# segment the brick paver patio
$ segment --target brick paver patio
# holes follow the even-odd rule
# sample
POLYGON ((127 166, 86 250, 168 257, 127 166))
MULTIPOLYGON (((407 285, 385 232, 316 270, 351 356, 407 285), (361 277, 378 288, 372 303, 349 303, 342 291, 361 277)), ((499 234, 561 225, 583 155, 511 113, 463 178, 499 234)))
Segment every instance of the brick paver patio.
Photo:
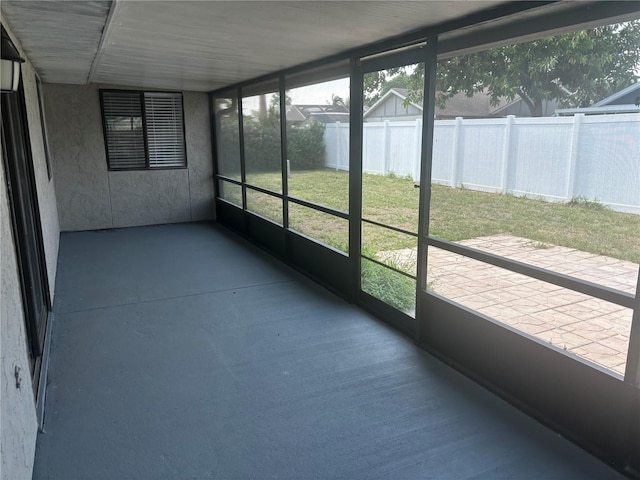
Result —
MULTIPOLYGON (((624 374, 632 316, 632 310, 617 305, 443 250, 430 247, 427 279, 430 289, 439 294, 553 345, 591 361, 620 374, 624 374)), ((541 244, 527 239, 505 235, 493 235, 458 242, 461 244, 634 294, 638 277, 638 264, 592 254, 569 248, 541 244)), ((393 258, 396 263, 414 266, 416 261, 416 249, 407 249, 391 252, 380 252, 380 258, 393 258)))

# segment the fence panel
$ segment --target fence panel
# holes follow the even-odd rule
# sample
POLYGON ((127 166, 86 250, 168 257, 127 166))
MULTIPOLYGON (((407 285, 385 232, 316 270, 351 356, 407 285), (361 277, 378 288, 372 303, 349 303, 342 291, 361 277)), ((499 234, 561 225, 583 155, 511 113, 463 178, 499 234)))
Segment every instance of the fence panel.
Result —
POLYGON ((585 117, 581 130, 581 140, 578 151, 578 163, 576 167, 575 194, 607 204, 616 209, 640 212, 640 131, 638 117, 634 123, 631 118, 623 119, 615 119, 610 116, 601 116, 597 117, 585 117))
POLYGON ((550 201, 566 200, 569 164, 571 159, 572 131, 574 121, 572 117, 536 118, 513 119, 512 134, 510 146, 506 193, 511 193, 518 196, 530 196, 550 201))
MULTIPOLYGON (((559 117, 439 120, 435 121, 432 175, 432 182, 457 187, 463 185, 467 188, 525 196, 551 201, 566 201, 579 197, 600 202, 615 210, 640 214, 640 113, 610 115, 559 117)), ((415 181, 419 181, 420 161, 421 120, 397 122, 364 122, 363 157, 363 172, 371 174, 409 176, 415 181)), ((348 171, 349 124, 328 124, 325 131, 327 150, 326 166, 348 171)))
MULTIPOLYGON (((385 153, 387 162, 385 172, 396 174, 400 176, 409 176, 415 180, 413 176, 416 153, 416 121, 402 122, 387 123, 388 133, 388 147, 385 153)), ((418 156, 418 162, 420 161, 418 156)))
POLYGON ((506 120, 501 119, 497 120, 469 120, 462 123, 457 140, 458 148, 457 157, 453 166, 454 176, 452 180, 454 186, 458 187, 464 185, 465 188, 494 192, 502 192, 502 165, 503 161, 501 148, 504 142, 506 120))
POLYGON ((337 170, 349 170, 349 123, 335 122, 337 123, 330 123, 325 126, 326 164, 327 167, 337 170))
POLYGON ((438 122, 437 126, 434 130, 433 150, 432 155, 432 181, 435 183, 452 186, 453 168, 453 159, 457 154, 456 150, 457 141, 456 137, 457 129, 455 120, 443 120, 438 122))

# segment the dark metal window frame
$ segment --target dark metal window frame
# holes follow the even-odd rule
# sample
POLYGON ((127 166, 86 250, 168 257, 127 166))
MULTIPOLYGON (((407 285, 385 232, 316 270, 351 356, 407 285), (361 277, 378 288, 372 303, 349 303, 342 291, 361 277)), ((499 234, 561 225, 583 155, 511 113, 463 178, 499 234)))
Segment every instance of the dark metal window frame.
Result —
MULTIPOLYGON (((636 473, 640 468, 640 432, 637 427, 640 390, 640 273, 634 295, 443 240, 429 234, 430 190, 435 101, 435 68, 439 59, 580 29, 637 18, 637 7, 631 2, 513 2, 464 18, 365 46, 210 92, 212 107, 214 99, 233 89, 241 105, 242 87, 250 87, 277 75, 280 79, 309 72, 310 83, 315 83, 311 71, 338 61, 350 60, 351 112, 362 111, 362 78, 364 69, 385 64, 383 57, 394 51, 398 55, 426 42, 422 55, 426 67, 423 117, 420 204, 418 231, 418 256, 416 320, 399 318, 397 311, 360 291, 360 250, 362 218, 361 179, 361 115, 350 115, 350 141, 349 216, 350 227, 348 268, 340 271, 350 278, 349 299, 413 338, 419 345, 548 425, 623 471, 636 473), (624 377, 548 345, 526 334, 427 290, 426 284, 428 246, 439 248, 633 309, 628 355, 624 377), (543 15, 536 15, 537 7, 548 8, 543 15)), ((260 229, 274 238, 264 239, 256 234, 258 217, 246 211, 246 200, 243 196, 243 209, 217 198, 223 222, 234 228, 245 225, 241 233, 313 278, 320 265, 299 262, 300 242, 294 241, 294 252, 272 250, 277 235, 292 243, 291 232, 281 226, 260 229)), ((320 207, 289 197, 285 191, 276 197, 323 211, 320 207)), ((243 176, 240 182, 217 174, 215 178, 241 186, 244 193, 248 187, 243 176)), ((241 106, 239 116, 241 158, 244 163, 241 106)), ((331 250, 307 244, 308 251, 331 250)), ((213 157, 218 155, 214 144, 213 157)))
POLYGON ((137 90, 109 89, 99 89, 102 124, 103 126, 103 136, 105 147, 106 159, 108 171, 150 171, 173 170, 188 169, 186 141, 186 136, 183 93, 178 91, 159 91, 137 90), (120 168, 112 167, 110 160, 110 156, 108 144, 107 124, 106 120, 104 102, 104 92, 111 92, 137 94, 140 102, 142 121, 143 125, 142 130, 143 134, 145 158, 144 157, 145 166, 133 168, 120 168), (180 99, 182 114, 182 140, 184 152, 184 160, 183 165, 177 166, 164 166, 158 167, 150 165, 149 150, 149 144, 147 126, 147 117, 144 97, 147 93, 170 94, 179 95, 180 99))
POLYGON ((30 360, 33 391, 37 401, 41 401, 46 370, 42 370, 45 351, 50 337, 50 313, 52 309, 44 244, 42 237, 42 227, 30 138, 23 79, 21 74, 18 91, 14 93, 3 93, 2 95, 15 95, 17 109, 10 112, 14 116, 9 120, 18 125, 23 138, 5 138, 4 127, 2 131, 2 141, 3 165, 8 193, 8 200, 12 234, 16 254, 17 272, 20 282, 21 294, 30 360), (35 252, 30 248, 24 234, 25 219, 19 211, 16 194, 12 193, 16 187, 12 185, 12 174, 17 172, 10 165, 9 147, 14 148, 16 144, 23 143, 27 176, 23 180, 31 193, 30 203, 33 225, 36 231, 35 252), (29 292, 31 282, 38 282, 42 290, 45 318, 36 318, 29 292), (38 264, 40 275, 34 277, 30 264, 38 264))
MULTIPOLYGON (((238 105, 238 118, 240 137, 241 176, 243 185, 256 191, 282 199, 286 192, 286 178, 282 183, 282 193, 252 184, 246 181, 246 176, 247 170, 245 148, 243 100, 249 98, 265 94, 273 94, 277 93, 280 97, 280 78, 272 76, 255 84, 255 88, 251 88, 246 92, 247 87, 239 88, 237 93, 238 105), (274 81, 278 86, 277 91, 272 88, 274 81)), ((284 163, 286 148, 286 136, 283 137, 281 130, 280 141, 280 150, 281 172, 286 171, 286 162, 284 163)), ((246 189, 242 189, 244 198, 243 207, 247 211, 246 198, 246 189)), ((280 110, 280 126, 282 123, 282 110, 280 110)), ((283 214, 283 222, 286 224, 285 218, 283 214)), ((282 96, 279 106, 280 109, 282 102, 282 96)))
MULTIPOLYGON (((288 231, 288 202, 295 203, 321 212, 350 220, 350 255, 359 258, 361 237, 360 226, 363 222, 390 228, 418 238, 418 250, 417 295, 431 295, 426 286, 427 245, 431 245, 517 272, 635 310, 632 333, 640 329, 638 314, 638 297, 596 284, 455 244, 429 235, 429 218, 430 198, 427 189, 421 189, 418 233, 397 229, 361 218, 361 175, 352 160, 350 167, 350 214, 297 198, 289 196, 285 167, 286 149, 286 118, 281 114, 281 139, 283 192, 279 193, 246 183, 242 106, 243 90, 248 90, 253 97, 264 84, 272 85, 277 81, 282 111, 288 77, 304 78, 296 83, 296 87, 322 82, 328 65, 351 60, 351 111, 361 111, 362 101, 362 85, 357 85, 364 73, 416 61, 425 62, 432 78, 425 79, 425 105, 423 119, 423 144, 421 185, 430 183, 432 153, 428 146, 432 143, 434 125, 429 113, 435 108, 430 96, 435 92, 435 68, 437 59, 474 51, 484 50, 500 44, 514 43, 552 34, 567 27, 586 28, 598 23, 620 21, 636 13, 632 6, 619 3, 613 8, 600 2, 581 6, 556 5, 554 10, 533 22, 528 19, 529 12, 554 2, 523 2, 499 9, 488 10, 464 19, 448 23, 429 29, 414 32, 395 39, 360 48, 247 81, 211 93, 211 101, 232 91, 238 100, 240 151, 242 176, 241 182, 216 173, 217 179, 241 185, 243 191, 243 210, 246 210, 246 190, 250 189, 281 199, 283 203, 283 227, 288 231), (519 15, 508 29, 512 15, 519 15)), ((636 385, 640 384, 640 367, 635 359, 640 357, 640 342, 632 339, 629 348, 629 360, 625 377, 636 385)), ((361 121, 351 114, 350 131, 350 158, 359 158, 362 154, 359 144, 361 121)), ((359 278, 360 265, 357 260, 354 264, 354 286, 360 291, 359 278)))
MULTIPOLYGON (((325 247, 333 250, 339 254, 348 257, 348 253, 338 250, 316 239, 294 229, 289 228, 288 202, 303 206, 325 214, 348 220, 350 219, 349 213, 289 195, 288 190, 288 179, 286 171, 287 145, 286 116, 280 114, 280 129, 282 193, 252 184, 246 181, 246 163, 244 149, 244 130, 242 106, 242 99, 261 94, 261 84, 270 86, 273 82, 277 82, 280 102, 280 112, 286 111, 286 103, 287 75, 280 75, 276 77, 271 76, 256 83, 257 89, 250 89, 247 96, 243 95, 243 88, 231 89, 225 89, 210 98, 210 105, 215 126, 219 128, 215 110, 215 100, 219 98, 236 98, 238 109, 239 147, 241 174, 241 181, 217 172, 217 161, 214 161, 216 180, 234 184, 242 188, 243 203, 242 207, 217 196, 217 200, 265 220, 285 229, 290 232, 304 237, 325 247), (246 196, 247 190, 251 190, 274 197, 282 201, 283 205, 283 223, 279 223, 247 208, 246 196)), ((344 65, 337 64, 334 68, 322 68, 318 70, 320 77, 307 76, 305 71, 295 74, 295 88, 316 84, 326 81, 327 77, 335 78, 335 74, 339 73, 338 78, 343 78, 345 74, 349 76, 344 65)), ((217 131, 211 136, 216 139, 213 146, 214 160, 217 156, 217 131)), ((268 88, 263 91, 269 93, 275 93, 272 89, 268 88)))

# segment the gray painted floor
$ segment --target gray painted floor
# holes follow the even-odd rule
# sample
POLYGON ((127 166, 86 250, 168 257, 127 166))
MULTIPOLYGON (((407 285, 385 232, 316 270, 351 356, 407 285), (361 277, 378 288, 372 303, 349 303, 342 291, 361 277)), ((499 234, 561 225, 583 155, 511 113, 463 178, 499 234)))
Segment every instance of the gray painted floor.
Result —
POLYGON ((211 224, 184 224, 62 235, 44 433, 39 434, 34 479, 318 479, 341 478, 353 479, 592 478, 619 478, 617 473, 414 346, 408 339, 333 295, 223 229, 211 224))

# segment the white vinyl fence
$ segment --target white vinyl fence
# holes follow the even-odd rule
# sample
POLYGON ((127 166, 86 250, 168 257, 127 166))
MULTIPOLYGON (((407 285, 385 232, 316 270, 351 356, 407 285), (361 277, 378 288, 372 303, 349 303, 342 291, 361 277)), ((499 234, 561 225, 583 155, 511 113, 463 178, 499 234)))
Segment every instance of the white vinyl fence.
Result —
MULTIPOLYGON (((629 114, 562 117, 471 119, 439 120, 435 122, 432 181, 444 185, 563 202, 579 197, 605 204, 614 210, 640 214, 640 114, 629 114)), ((408 176, 418 182, 420 171, 421 120, 403 122, 378 122, 364 123, 363 163, 365 173, 385 175, 392 173, 399 176, 408 176)), ((325 136, 328 167, 348 171, 348 152, 349 124, 326 124, 325 136)))

